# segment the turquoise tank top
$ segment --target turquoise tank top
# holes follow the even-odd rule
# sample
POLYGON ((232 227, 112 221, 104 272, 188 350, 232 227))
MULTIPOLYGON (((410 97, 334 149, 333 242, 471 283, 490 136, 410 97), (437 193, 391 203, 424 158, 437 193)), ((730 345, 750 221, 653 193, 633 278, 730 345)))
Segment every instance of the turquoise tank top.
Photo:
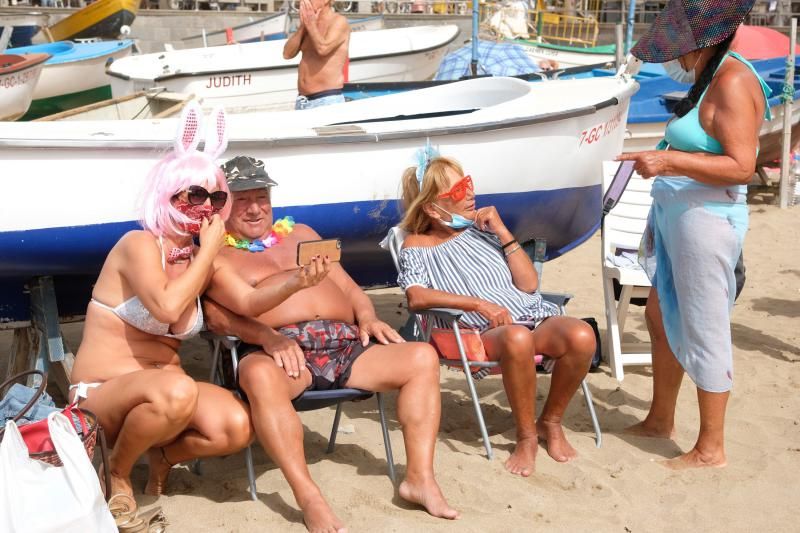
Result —
MULTIPOLYGON (((699 111, 700 105, 708 89, 707 86, 697 104, 692 110, 682 117, 670 121, 666 127, 664 139, 657 145, 656 149, 662 150, 668 147, 687 152, 704 152, 723 155, 724 151, 721 144, 704 130, 700 122, 699 111)), ((745 64, 757 78, 760 83, 765 101, 765 112, 764 117, 767 121, 772 119, 768 99, 772 92, 770 88, 757 72, 750 62, 735 52, 729 51, 715 71, 715 75, 726 59, 731 56, 745 64)), ((663 177, 659 176, 654 183, 654 188, 660 180, 662 186, 666 185, 671 189, 683 189, 689 187, 695 188, 718 187, 699 182, 687 177, 663 177)), ((739 193, 746 194, 746 185, 735 186, 739 193)))

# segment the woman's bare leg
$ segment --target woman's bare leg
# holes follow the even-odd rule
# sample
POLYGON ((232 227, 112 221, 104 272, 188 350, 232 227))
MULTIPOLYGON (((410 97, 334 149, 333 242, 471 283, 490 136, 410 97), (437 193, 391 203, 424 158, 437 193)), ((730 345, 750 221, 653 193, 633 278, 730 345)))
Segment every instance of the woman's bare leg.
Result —
POLYGON ((533 331, 537 351, 556 360, 552 373, 550 390, 537 423, 538 436, 546 442, 548 454, 557 461, 566 462, 576 457, 577 453, 567 440, 561 424, 564 413, 581 382, 585 377, 596 349, 596 342, 593 330, 586 322, 572 317, 556 316, 549 318, 533 331))
POLYGON ((724 447, 724 427, 727 402, 730 394, 729 392, 719 393, 709 392, 698 388, 698 398, 700 413, 700 429, 697 442, 692 450, 676 458, 666 461, 665 465, 674 469, 680 469, 712 466, 717 467, 724 467, 727 463, 724 447))
POLYGON ((195 458, 222 456, 241 450, 251 442, 253 434, 248 407, 230 391, 209 383, 198 382, 198 407, 187 428, 174 440, 165 446, 151 449, 149 453, 150 469, 150 477, 145 490, 145 494, 160 495, 164 489, 169 471, 172 465, 195 458))
POLYGON ((488 357, 493 360, 499 360, 502 371, 503 383, 510 404, 516 427, 517 441, 514 451, 505 464, 506 469, 513 474, 528 476, 534 472, 536 454, 538 447, 537 431, 535 419, 536 373, 534 358, 536 350, 533 336, 527 327, 518 325, 496 327, 483 333, 482 338, 488 357))
POLYGON ((652 346, 653 398, 648 414, 643 422, 634 425, 627 429, 628 433, 640 436, 663 438, 672 438, 674 434, 674 422, 677 399, 684 373, 684 369, 676 359, 669 346, 663 324, 656 288, 651 288, 648 298, 645 315, 652 346))
POLYGON ((96 389, 90 389, 87 398, 80 405, 95 413, 113 447, 109 456, 109 466, 111 478, 110 494, 122 493, 132 496, 133 492, 130 480, 130 473, 138 457, 158 443, 172 440, 183 431, 193 416, 197 406, 198 390, 195 382, 183 373, 159 369, 138 371, 108 380, 96 389))
POLYGON ((406 500, 423 506, 431 515, 449 519, 459 519, 459 513, 448 504, 434 476, 433 460, 441 413, 441 399, 439 385, 439 364, 437 354, 429 344, 415 342, 372 346, 356 360, 346 386, 370 391, 383 392, 399 389, 397 400, 397 413, 404 437, 407 459, 406 477, 398 488, 399 495, 406 500))

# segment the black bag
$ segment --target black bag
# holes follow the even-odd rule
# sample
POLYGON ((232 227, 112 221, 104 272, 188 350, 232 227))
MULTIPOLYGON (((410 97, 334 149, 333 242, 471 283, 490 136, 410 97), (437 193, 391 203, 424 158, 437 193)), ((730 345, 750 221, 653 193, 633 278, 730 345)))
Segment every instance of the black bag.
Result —
POLYGON ((592 316, 587 318, 583 318, 582 320, 589 324, 593 330, 595 336, 596 344, 596 348, 595 353, 592 359, 590 367, 590 371, 596 370, 600 366, 601 360, 602 349, 601 348, 601 339, 599 330, 597 322, 592 316))

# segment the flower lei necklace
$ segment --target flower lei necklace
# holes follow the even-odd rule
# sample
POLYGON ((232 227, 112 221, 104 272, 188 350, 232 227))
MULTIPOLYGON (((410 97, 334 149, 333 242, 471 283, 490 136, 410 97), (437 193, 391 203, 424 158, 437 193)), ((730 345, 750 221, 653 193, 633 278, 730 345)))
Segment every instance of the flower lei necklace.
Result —
POLYGON ((280 243, 284 237, 291 233, 295 224, 293 217, 287 216, 274 222, 271 233, 264 239, 256 239, 252 241, 245 239, 237 239, 227 232, 225 238, 225 244, 234 248, 247 250, 252 253, 261 252, 280 243))

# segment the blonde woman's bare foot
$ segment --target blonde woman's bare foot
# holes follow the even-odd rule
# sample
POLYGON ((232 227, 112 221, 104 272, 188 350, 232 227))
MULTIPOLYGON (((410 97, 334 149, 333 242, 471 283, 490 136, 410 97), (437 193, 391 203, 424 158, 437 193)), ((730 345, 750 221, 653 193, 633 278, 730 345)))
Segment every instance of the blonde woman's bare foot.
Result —
POLYGON ((724 452, 716 454, 706 454, 702 453, 695 448, 678 457, 660 462, 666 467, 673 470, 682 470, 694 468, 699 468, 710 467, 721 468, 727 466, 727 461, 724 452))
POLYGON ((158 496, 162 494, 165 490, 169 473, 173 465, 167 459, 163 448, 153 448, 148 451, 149 474, 149 478, 145 488, 144 493, 149 495, 158 496))
POLYGON ((674 425, 667 426, 649 422, 646 419, 645 421, 635 424, 623 430, 624 434, 640 437, 670 439, 674 439, 675 434, 674 425))
POLYGON ((550 422, 539 419, 536 423, 539 440, 545 441, 545 445, 548 455, 558 462, 567 462, 577 457, 577 452, 567 440, 560 422, 550 422))
POLYGON ((512 474, 519 475, 526 477, 530 476, 535 470, 535 464, 536 454, 538 450, 538 438, 534 436, 526 438, 519 439, 517 443, 514 451, 510 457, 506 460, 505 465, 506 470, 512 474))
POLYGON ((456 510, 450 507, 445 499, 437 482, 431 477, 430 479, 421 481, 411 481, 407 478, 401 483, 398 489, 400 497, 409 502, 420 505, 432 516, 453 520, 460 518, 460 513, 456 510))
POLYGON ((323 497, 321 495, 307 499, 304 503, 299 503, 303 514, 305 524, 309 532, 314 533, 346 533, 347 530, 339 518, 334 513, 323 497))

